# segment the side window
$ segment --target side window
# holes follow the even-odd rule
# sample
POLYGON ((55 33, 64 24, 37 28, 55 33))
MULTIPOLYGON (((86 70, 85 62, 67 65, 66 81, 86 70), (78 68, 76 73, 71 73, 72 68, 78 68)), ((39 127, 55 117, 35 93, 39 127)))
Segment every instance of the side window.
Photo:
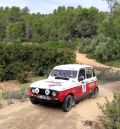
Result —
POLYGON ((93 68, 93 77, 97 76, 95 74, 95 70, 93 68))
POLYGON ((91 78, 93 74, 93 69, 87 68, 86 71, 86 78, 91 78))
POLYGON ((85 77, 85 69, 80 69, 78 79, 79 81, 79 78, 83 78, 84 81, 85 77))

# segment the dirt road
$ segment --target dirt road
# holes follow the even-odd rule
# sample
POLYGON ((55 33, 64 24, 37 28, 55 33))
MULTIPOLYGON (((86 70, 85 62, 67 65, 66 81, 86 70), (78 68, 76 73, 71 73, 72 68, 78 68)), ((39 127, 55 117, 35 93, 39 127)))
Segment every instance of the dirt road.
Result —
POLYGON ((105 65, 101 63, 100 63, 93 59, 89 59, 85 56, 87 56, 87 54, 83 54, 83 53, 76 52, 76 59, 77 63, 84 64, 86 64, 91 65, 97 67, 110 68, 113 70, 118 71, 120 71, 120 68, 112 67, 105 65))
POLYGON ((120 82, 109 83, 111 84, 101 85, 100 88, 100 92, 99 96, 95 99, 89 98, 91 99, 85 99, 85 100, 78 103, 70 112, 66 113, 62 111, 60 107, 56 107, 44 105, 33 105, 28 101, 27 101, 23 103, 16 103, 7 107, 0 109, 0 129, 49 129, 90 129, 90 127, 84 126, 84 122, 87 120, 93 121, 97 119, 100 114, 101 116, 101 112, 97 106, 97 103, 103 104, 105 101, 105 97, 108 97, 109 100, 112 100, 112 96, 113 86, 117 88, 114 89, 120 90, 119 83, 120 85, 120 82))

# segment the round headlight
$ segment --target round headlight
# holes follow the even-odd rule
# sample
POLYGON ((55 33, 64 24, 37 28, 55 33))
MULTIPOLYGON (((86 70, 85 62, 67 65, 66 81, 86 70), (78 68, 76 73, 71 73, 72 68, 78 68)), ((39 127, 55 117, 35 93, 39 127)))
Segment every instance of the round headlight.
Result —
POLYGON ((35 93, 35 89, 32 89, 32 93, 35 93))
POLYGON ((55 96, 53 97, 57 96, 57 92, 52 92, 52 96, 55 96))
POLYGON ((46 89, 45 92, 46 95, 49 95, 50 94, 50 90, 46 89))
POLYGON ((40 90, 38 89, 40 88, 35 88, 35 93, 38 94, 40 90))

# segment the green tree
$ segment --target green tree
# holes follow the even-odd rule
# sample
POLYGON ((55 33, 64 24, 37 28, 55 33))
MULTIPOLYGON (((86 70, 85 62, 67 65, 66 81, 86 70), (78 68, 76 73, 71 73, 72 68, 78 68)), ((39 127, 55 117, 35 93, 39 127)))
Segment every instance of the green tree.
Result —
POLYGON ((7 10, 6 14, 7 12, 6 16, 7 20, 7 24, 12 23, 14 23, 21 20, 21 15, 20 8, 18 7, 13 6, 12 8, 6 8, 7 10))
POLYGON ((1 6, 0 8, 0 41, 2 41, 5 37, 5 21, 4 14, 4 10, 1 6))
POLYGON ((99 21, 99 14, 97 9, 95 8, 85 9, 81 9, 81 7, 77 17, 74 18, 70 27, 70 34, 74 36, 75 35, 76 37, 76 34, 79 38, 82 37, 89 37, 93 36, 97 34, 97 29, 99 21))
POLYGON ((24 40, 25 32, 25 31, 21 23, 20 22, 17 22, 13 24, 12 22, 11 24, 7 26, 6 32, 7 40, 10 41, 10 40, 15 41, 19 41, 19 42, 24 40))

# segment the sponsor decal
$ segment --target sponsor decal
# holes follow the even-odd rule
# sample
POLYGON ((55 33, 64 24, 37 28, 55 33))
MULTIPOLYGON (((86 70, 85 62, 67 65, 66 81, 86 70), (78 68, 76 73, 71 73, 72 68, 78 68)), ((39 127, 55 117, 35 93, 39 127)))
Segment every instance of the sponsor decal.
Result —
POLYGON ((62 83, 64 82, 55 82, 51 81, 47 81, 45 82, 50 83, 49 86, 62 86, 62 83))
POLYGON ((84 83, 86 82, 82 83, 82 91, 83 93, 86 92, 86 83, 84 83))

